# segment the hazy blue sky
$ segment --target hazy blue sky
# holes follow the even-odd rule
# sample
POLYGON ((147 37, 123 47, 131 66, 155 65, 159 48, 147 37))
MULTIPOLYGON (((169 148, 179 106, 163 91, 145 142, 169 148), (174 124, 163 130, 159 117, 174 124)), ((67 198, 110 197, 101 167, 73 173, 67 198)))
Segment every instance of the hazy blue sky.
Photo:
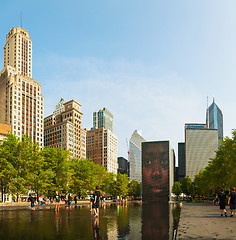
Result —
POLYGON ((144 138, 148 140, 170 140, 177 154, 177 143, 184 140, 184 122, 204 122, 208 96, 211 104, 213 96, 224 115, 224 135, 231 136, 231 130, 236 127, 236 112, 235 108, 236 98, 236 1, 208 0, 162 0, 76 0, 72 1, 52 0, 2 0, 0 4, 0 66, 3 67, 3 51, 6 35, 11 27, 20 25, 20 12, 23 11, 23 26, 28 30, 33 43, 33 75, 36 81, 40 82, 45 100, 45 116, 50 115, 62 96, 67 101, 73 99, 82 104, 83 120, 83 127, 90 129, 92 125, 92 113, 104 107, 108 108, 114 114, 114 131, 118 138, 118 156, 127 157, 126 141, 135 129, 142 129, 144 138))

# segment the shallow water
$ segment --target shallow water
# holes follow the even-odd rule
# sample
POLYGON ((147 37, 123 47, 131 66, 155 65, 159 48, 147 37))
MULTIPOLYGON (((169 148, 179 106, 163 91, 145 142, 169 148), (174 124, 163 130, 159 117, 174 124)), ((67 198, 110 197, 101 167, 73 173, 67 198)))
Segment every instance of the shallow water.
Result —
POLYGON ((35 240, 42 239, 82 239, 86 240, 95 239, 129 239, 133 240, 146 239, 151 239, 166 240, 173 239, 173 233, 178 221, 180 211, 179 205, 157 204, 142 204, 131 203, 127 205, 106 204, 102 206, 100 210, 100 218, 91 217, 88 205, 74 207, 70 210, 64 207, 59 210, 56 214, 54 208, 44 208, 33 211, 29 209, 5 210, 0 210, 0 239, 31 239, 35 240))

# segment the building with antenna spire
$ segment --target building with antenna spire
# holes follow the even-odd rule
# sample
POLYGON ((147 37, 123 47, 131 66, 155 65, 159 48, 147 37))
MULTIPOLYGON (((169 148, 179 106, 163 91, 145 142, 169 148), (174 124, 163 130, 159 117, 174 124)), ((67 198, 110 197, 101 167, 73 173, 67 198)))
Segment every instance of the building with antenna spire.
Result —
POLYGON ((206 123, 209 129, 217 129, 218 133, 218 144, 220 144, 223 139, 223 115, 221 110, 217 105, 215 102, 214 97, 213 99, 213 103, 207 108, 206 115, 206 123))
POLYGON ((12 127, 12 133, 21 139, 23 135, 28 135, 33 142, 38 142, 43 147, 43 131, 44 99, 41 90, 41 85, 32 78, 32 43, 27 30, 20 26, 18 27, 13 27, 6 36, 6 43, 4 47, 4 67, 0 74, 0 123, 10 124, 12 127))

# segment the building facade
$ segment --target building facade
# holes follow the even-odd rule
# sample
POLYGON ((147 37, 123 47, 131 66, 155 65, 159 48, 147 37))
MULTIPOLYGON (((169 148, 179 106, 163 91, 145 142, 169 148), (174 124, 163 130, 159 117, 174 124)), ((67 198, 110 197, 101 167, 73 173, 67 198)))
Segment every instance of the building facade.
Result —
POLYGON ((112 132, 113 132, 113 116, 111 112, 106 108, 104 108, 98 111, 99 112, 94 112, 93 115, 93 129, 101 128, 108 129, 112 132))
POLYGON ((130 177, 129 170, 129 164, 128 160, 123 157, 118 157, 117 162, 118 160, 118 172, 122 174, 127 174, 128 177, 130 177))
POLYGON ((204 169, 207 165, 210 159, 213 158, 218 147, 218 134, 217 129, 208 129, 206 124, 185 124, 185 168, 186 170, 185 174, 189 176, 191 179, 193 181, 196 174, 198 174, 200 169, 204 169))
POLYGON ((146 142, 146 141, 142 136, 142 132, 137 130, 135 130, 132 135, 129 142, 130 161, 130 181, 135 180, 139 182, 142 182, 142 142, 146 142))
POLYGON ((41 85, 32 78, 32 43, 28 31, 21 27, 13 27, 7 35, 6 39, 6 43, 4 47, 4 67, 0 74, 0 122, 11 125, 12 127, 12 133, 21 139, 23 135, 28 135, 33 142, 38 142, 40 146, 43 146, 43 131, 44 99, 41 90, 41 85))
POLYGON ((6 124, 0 123, 0 143, 1 145, 3 141, 7 136, 7 135, 11 133, 12 130, 12 126, 10 124, 6 124))
POLYGON ((66 102, 62 99, 56 106, 53 114, 49 116, 44 119, 44 143, 45 147, 62 148, 66 150, 70 150, 72 156, 76 158, 81 158, 86 159, 86 130, 82 128, 82 117, 83 113, 81 111, 81 106, 77 101, 73 100, 66 102))
POLYGON ((218 133, 218 144, 220 144, 223 139, 223 116, 222 112, 213 99, 213 102, 209 107, 206 112, 206 122, 209 129, 217 129, 218 133))
POLYGON ((185 157, 185 143, 183 142, 179 143, 178 144, 178 180, 181 184, 182 183, 184 178, 186 175, 185 157))
POLYGON ((106 168, 108 172, 112 172, 116 174, 117 172, 118 165, 117 160, 117 138, 113 132, 108 129, 100 128, 96 129, 92 129, 88 131, 87 130, 86 143, 86 150, 87 158, 89 158, 95 163, 105 167, 106 168))

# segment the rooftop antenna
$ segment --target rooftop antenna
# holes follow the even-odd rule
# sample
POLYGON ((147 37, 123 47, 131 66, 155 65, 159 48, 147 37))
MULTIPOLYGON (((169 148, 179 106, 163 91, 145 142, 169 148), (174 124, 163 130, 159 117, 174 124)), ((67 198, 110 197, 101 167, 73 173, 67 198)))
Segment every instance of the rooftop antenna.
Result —
POLYGON ((21 24, 20 25, 22 28, 22 10, 20 13, 21 20, 21 24))
POLYGON ((209 110, 208 99, 208 95, 207 97, 207 128, 209 128, 209 110))

